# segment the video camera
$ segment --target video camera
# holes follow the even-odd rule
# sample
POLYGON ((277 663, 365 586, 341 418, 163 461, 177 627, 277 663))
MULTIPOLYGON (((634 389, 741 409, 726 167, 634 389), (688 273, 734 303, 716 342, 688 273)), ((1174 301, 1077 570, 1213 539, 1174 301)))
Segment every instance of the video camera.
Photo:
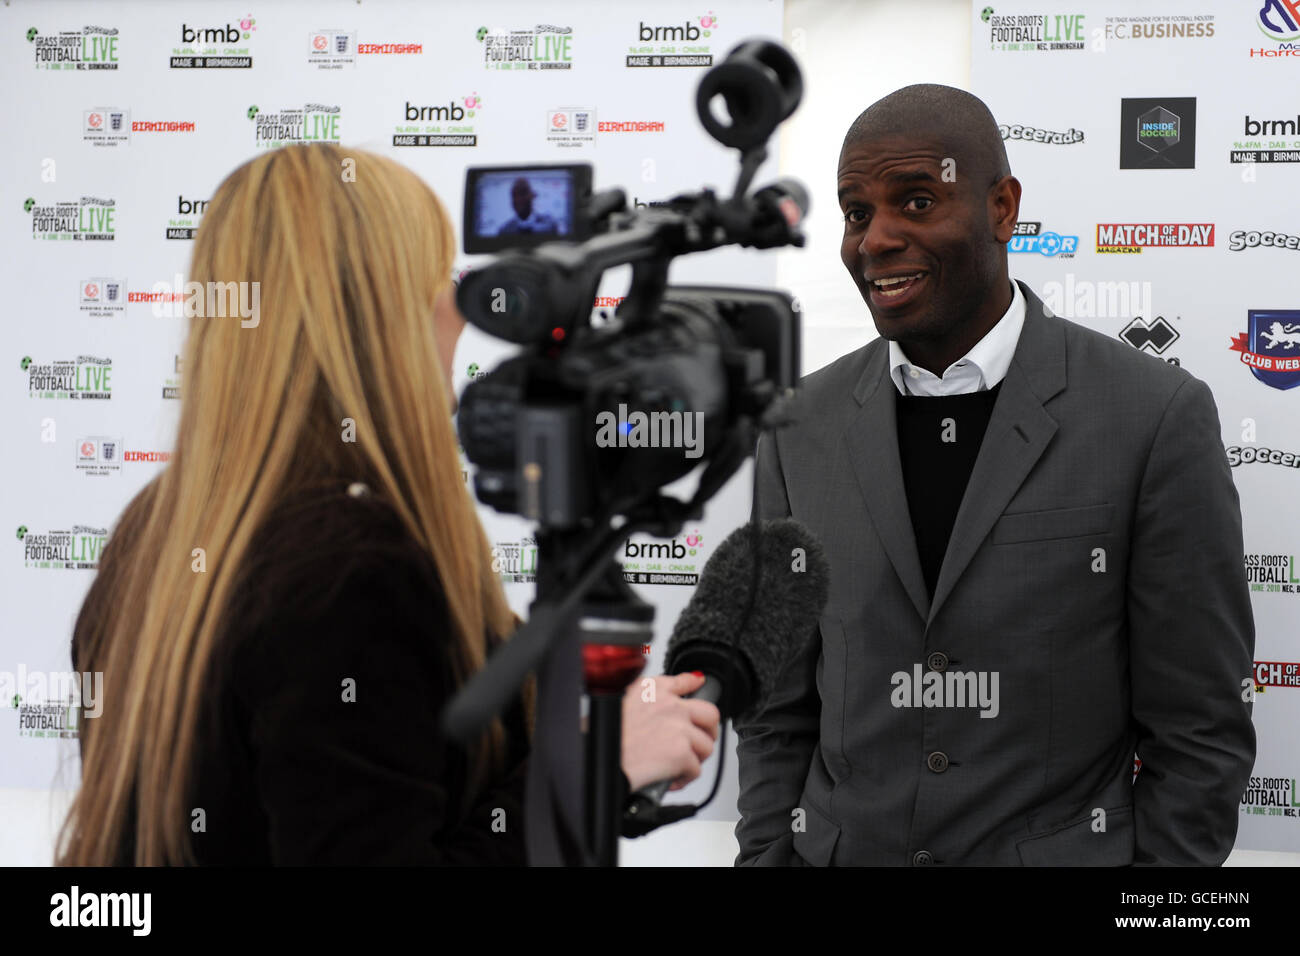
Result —
MULTIPOLYGON (((548 529, 570 530, 638 510, 653 515, 659 489, 707 462, 693 508, 715 491, 753 449, 755 437, 799 379, 800 322, 790 295, 777 291, 707 286, 667 286, 668 264, 677 256, 733 244, 763 249, 805 243, 798 226, 808 208, 807 192, 796 180, 782 180, 747 194, 773 131, 797 107, 802 93, 802 76, 792 56, 779 44, 755 39, 741 44, 703 76, 695 99, 700 120, 716 141, 741 151, 741 170, 732 197, 723 199, 709 189, 630 211, 623 190, 592 193, 590 165, 560 165, 470 168, 466 177, 463 235, 466 253, 506 252, 464 276, 456 293, 460 311, 474 326, 525 349, 464 389, 458 414, 461 443, 477 470, 474 481, 479 499, 503 512, 520 514, 548 529), (593 325, 593 303, 605 270, 628 263, 633 268, 630 288, 612 317, 593 325)), ((678 509, 659 523, 668 535, 678 509)))

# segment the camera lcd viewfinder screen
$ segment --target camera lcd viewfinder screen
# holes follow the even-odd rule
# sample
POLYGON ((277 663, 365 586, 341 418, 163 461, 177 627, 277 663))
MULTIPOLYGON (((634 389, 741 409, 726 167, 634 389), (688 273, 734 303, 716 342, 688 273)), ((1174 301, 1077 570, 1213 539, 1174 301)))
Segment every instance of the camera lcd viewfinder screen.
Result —
POLYGON ((466 251, 487 251, 538 244, 545 241, 582 239, 574 221, 585 190, 589 190, 589 179, 583 183, 585 169, 572 166, 540 167, 484 168, 470 170, 467 183, 466 234, 466 251))

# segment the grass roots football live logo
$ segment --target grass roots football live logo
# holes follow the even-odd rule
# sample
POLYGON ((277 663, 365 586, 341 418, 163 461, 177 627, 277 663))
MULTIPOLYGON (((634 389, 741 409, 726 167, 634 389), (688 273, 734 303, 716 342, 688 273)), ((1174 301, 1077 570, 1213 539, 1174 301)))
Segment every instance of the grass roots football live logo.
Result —
POLYGON ((697 529, 689 533, 666 540, 637 536, 624 543, 622 564, 625 581, 632 584, 663 585, 694 585, 698 583, 700 570, 704 563, 703 538, 697 529))
POLYGON ((245 113, 254 125, 254 146, 263 149, 272 149, 291 144, 320 142, 339 143, 341 135, 341 107, 337 105, 306 104, 303 108, 284 109, 277 112, 262 112, 257 105, 251 105, 245 113))
MULTIPOLYGON (((1300 57, 1300 0, 1264 0, 1253 14, 1257 26, 1269 42, 1263 46, 1251 48, 1248 55, 1252 58, 1300 57)), ((1254 3, 1246 6, 1254 11, 1254 3)))
POLYGON ((25 567, 35 569, 70 570, 96 570, 108 537, 108 529, 74 524, 70 530, 52 530, 41 533, 32 533, 26 525, 20 525, 15 536, 23 547, 25 567))
POLYGON ((1013 235, 1007 246, 1009 253, 1037 253, 1046 257, 1073 258, 1078 249, 1078 235, 1064 235, 1051 231, 1042 231, 1042 222, 1032 221, 1019 221, 1013 230, 1013 235))
POLYGON ((112 361, 108 358, 99 358, 91 356, 79 356, 74 360, 37 363, 25 355, 19 363, 21 370, 28 376, 29 398, 45 399, 107 400, 112 398, 111 385, 112 361))
POLYGON ((1214 223, 1189 224, 1169 223, 1101 223, 1096 226, 1096 253, 1140 253, 1144 247, 1179 247, 1206 248, 1214 246, 1214 223))
POLYGON ((476 38, 483 48, 485 69, 501 70, 568 70, 572 68, 573 52, 573 27, 548 24, 539 24, 533 27, 510 30, 481 27, 476 31, 476 38))
POLYGON ((475 124, 479 111, 483 109, 483 99, 475 92, 468 96, 448 100, 446 104, 425 105, 404 101, 403 123, 398 125, 392 139, 392 146, 415 147, 477 147, 475 124))
POLYGON ((1300 800, 1297 793, 1297 782, 1295 776, 1251 776, 1248 785, 1241 798, 1242 814, 1269 816, 1285 816, 1300 819, 1300 800))
POLYGON ((112 317, 125 312, 126 304, 126 281, 123 279, 100 277, 81 279, 79 283, 79 293, 80 311, 87 316, 99 318, 112 317))
MULTIPOLYGON (((1300 594, 1300 578, 1296 573, 1296 555, 1286 554, 1248 554, 1244 556, 1247 580, 1252 592, 1300 594)), ((1300 687, 1300 679, 1295 684, 1300 687)))
POLYGON ((1193 96, 1167 98, 1125 98, 1121 100, 1120 137, 1120 169, 1191 169, 1195 166, 1196 100, 1193 96))
POLYGON ((200 24, 182 23, 179 29, 179 45, 172 47, 169 66, 174 69, 245 69, 253 66, 250 42, 257 29, 256 21, 250 14, 232 21, 200 24))
POLYGON ((535 538, 524 537, 517 541, 497 542, 491 549, 492 571, 499 576, 502 583, 524 583, 531 584, 536 582, 538 555, 538 546, 535 538))
POLYGON ((1300 384, 1300 310, 1253 310, 1248 310, 1248 331, 1237 335, 1231 342, 1230 349, 1240 353, 1242 363, 1248 366, 1255 377, 1266 385, 1281 390, 1288 390, 1300 384))
POLYGON ((35 27, 26 30, 26 40, 32 45, 36 68, 51 70, 117 70, 119 66, 119 30, 115 27, 85 26, 78 30, 66 30, 51 34, 43 34, 35 27))
POLYGON ((1085 18, 1082 13, 1059 13, 998 15, 992 6, 983 8, 980 19, 988 26, 991 49, 1004 52, 1065 51, 1080 51, 1084 50, 1085 18))
POLYGON ((78 200, 56 202, 52 204, 40 204, 33 198, 28 198, 23 205, 24 210, 32 215, 32 239, 91 241, 111 241, 116 238, 115 223, 117 209, 115 200, 92 197, 82 197, 78 200))
POLYGON ((712 37, 719 25, 717 17, 710 11, 705 15, 686 20, 679 24, 650 24, 638 20, 637 43, 630 46, 624 65, 629 68, 652 67, 708 67, 713 65, 712 37))

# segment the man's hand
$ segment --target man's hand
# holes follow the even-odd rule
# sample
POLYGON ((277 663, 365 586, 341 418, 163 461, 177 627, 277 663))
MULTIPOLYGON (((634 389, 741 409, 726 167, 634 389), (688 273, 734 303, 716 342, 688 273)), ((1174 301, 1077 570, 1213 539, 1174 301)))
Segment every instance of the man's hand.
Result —
POLYGON ((706 701, 685 699, 682 695, 693 692, 704 684, 703 674, 686 672, 673 676, 665 675, 634 680, 623 698, 622 766, 633 791, 661 780, 672 780, 671 790, 678 790, 700 775, 702 762, 711 755, 718 732, 720 714, 716 706, 706 701))

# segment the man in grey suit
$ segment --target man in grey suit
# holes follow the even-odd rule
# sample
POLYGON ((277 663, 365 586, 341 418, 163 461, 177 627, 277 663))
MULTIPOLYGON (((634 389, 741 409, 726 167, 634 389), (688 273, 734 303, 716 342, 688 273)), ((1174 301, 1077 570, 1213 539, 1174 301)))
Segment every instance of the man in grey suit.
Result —
POLYGON ((867 109, 850 128, 839 161, 844 260, 882 336, 803 379, 795 425, 763 437, 757 451, 761 517, 794 516, 821 538, 831 565, 830 600, 805 653, 792 662, 761 712, 739 726, 739 865, 1037 865, 1220 864, 1235 839, 1239 800, 1253 764, 1253 622, 1243 567, 1239 503, 1222 447, 1216 407, 1206 385, 1180 369, 1053 315, 1027 286, 1009 280, 1006 253, 1021 200, 994 118, 979 99, 953 88, 925 85, 901 89, 867 109))

